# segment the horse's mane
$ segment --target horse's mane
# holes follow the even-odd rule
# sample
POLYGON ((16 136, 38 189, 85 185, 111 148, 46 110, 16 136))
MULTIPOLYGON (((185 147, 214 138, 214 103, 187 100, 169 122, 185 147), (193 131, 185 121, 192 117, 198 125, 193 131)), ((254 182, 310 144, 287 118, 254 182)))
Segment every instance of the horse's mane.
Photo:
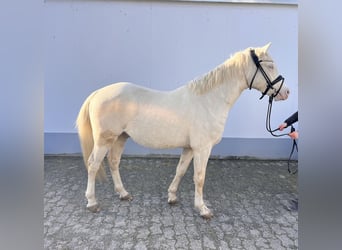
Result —
POLYGON ((243 52, 237 52, 232 56, 224 62, 206 74, 200 77, 190 81, 187 85, 190 90, 196 94, 200 95, 204 94, 208 92, 214 88, 224 83, 229 79, 233 77, 240 76, 243 72, 241 65, 245 64, 246 58, 243 52))

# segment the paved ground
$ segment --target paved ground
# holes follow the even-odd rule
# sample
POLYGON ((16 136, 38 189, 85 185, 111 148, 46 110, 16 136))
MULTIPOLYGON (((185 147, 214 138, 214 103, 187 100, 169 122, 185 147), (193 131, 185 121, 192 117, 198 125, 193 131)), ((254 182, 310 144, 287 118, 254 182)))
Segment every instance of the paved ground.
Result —
MULTIPOLYGON (((192 179, 193 168, 191 166, 181 183, 178 195, 179 203, 171 207, 167 202, 167 189, 172 180, 178 160, 174 158, 144 157, 124 157, 121 163, 121 174, 126 189, 134 196, 132 201, 120 201, 118 195, 113 193, 113 181, 97 184, 95 191, 102 210, 94 215, 85 208, 86 172, 81 158, 77 156, 45 156, 44 213, 44 249, 51 249, 201 249, 298 249, 298 207, 296 201, 298 197, 297 188, 297 175, 290 175, 287 171, 287 163, 283 161, 237 160, 227 159, 210 159, 207 171, 204 193, 205 200, 214 213, 214 218, 209 221, 202 219, 193 207, 194 187, 192 179)), ((292 162, 294 168, 298 162, 292 162)))

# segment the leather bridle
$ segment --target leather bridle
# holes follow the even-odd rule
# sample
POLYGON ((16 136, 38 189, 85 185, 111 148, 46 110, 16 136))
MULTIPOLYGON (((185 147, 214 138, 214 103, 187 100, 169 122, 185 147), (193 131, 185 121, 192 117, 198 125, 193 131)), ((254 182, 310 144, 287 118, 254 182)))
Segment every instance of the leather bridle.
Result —
POLYGON ((283 85, 284 79, 284 77, 280 75, 275 79, 272 82, 270 79, 267 74, 264 70, 261 64, 261 62, 265 62, 267 60, 260 60, 256 54, 254 49, 251 49, 250 52, 252 58, 257 68, 255 72, 249 85, 249 89, 251 89, 255 78, 258 71, 259 71, 259 69, 263 76, 266 81, 267 85, 266 89, 262 92, 262 96, 258 99, 262 99, 267 93, 270 89, 274 89, 274 87, 273 86, 280 81, 281 81, 281 84, 277 91, 270 96, 274 97, 277 96, 279 93, 283 85))

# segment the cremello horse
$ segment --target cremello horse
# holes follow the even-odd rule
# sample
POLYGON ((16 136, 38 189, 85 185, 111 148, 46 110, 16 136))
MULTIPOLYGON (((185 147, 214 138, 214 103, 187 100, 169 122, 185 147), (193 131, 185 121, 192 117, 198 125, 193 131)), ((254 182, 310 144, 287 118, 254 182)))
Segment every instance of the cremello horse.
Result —
POLYGON ((168 201, 171 205, 177 201, 176 193, 180 182, 192 159, 194 160, 194 175, 195 193, 194 204, 203 218, 211 218, 213 215, 203 201, 203 189, 207 163, 213 146, 221 140, 229 111, 244 89, 252 87, 264 93, 267 88, 266 95, 276 95, 275 100, 286 100, 290 90, 279 82, 268 88, 269 84, 252 59, 251 50, 258 59, 270 81, 278 76, 276 66, 267 52, 270 45, 258 48, 249 48, 236 53, 222 64, 200 78, 191 81, 187 84, 169 92, 162 92, 142 87, 129 83, 122 82, 106 86, 93 92, 85 101, 80 110, 76 124, 78 131, 84 159, 88 172, 88 179, 86 192, 87 208, 93 212, 97 212, 99 208, 95 195, 95 178, 97 174, 104 174, 102 162, 107 154, 116 193, 118 192, 122 200, 130 200, 131 196, 124 187, 119 172, 119 164, 126 140, 130 137, 138 144, 148 147, 160 149, 181 147, 183 150, 177 167, 175 176, 168 189, 168 201))

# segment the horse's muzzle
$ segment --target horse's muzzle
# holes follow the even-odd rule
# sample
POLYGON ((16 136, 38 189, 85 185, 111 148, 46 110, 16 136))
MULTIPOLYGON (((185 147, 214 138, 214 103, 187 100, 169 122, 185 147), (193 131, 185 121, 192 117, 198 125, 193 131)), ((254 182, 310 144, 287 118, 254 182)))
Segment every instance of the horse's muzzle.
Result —
POLYGON ((283 86, 279 92, 274 98, 275 101, 284 100, 286 100, 288 97, 290 93, 290 92, 289 88, 288 88, 284 86, 283 86))

